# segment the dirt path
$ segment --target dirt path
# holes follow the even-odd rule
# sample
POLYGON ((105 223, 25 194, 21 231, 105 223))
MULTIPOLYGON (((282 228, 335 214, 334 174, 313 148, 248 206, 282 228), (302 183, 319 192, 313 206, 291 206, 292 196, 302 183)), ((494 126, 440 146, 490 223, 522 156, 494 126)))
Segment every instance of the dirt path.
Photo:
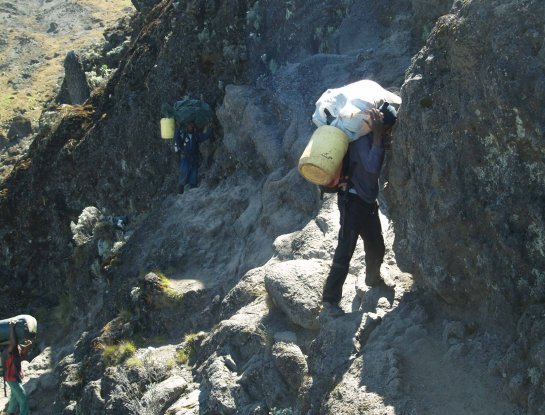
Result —
POLYGON ((509 403, 507 398, 501 391, 502 387, 498 379, 493 377, 487 372, 486 367, 472 366, 465 364, 463 358, 450 358, 447 349, 442 341, 432 334, 410 346, 402 356, 402 368, 405 384, 409 386, 409 391, 417 415, 459 415, 463 414, 482 415, 509 415, 522 414, 515 406, 509 403))
MULTIPOLYGON (((485 346, 479 347, 480 339, 464 334, 464 323, 460 321, 453 321, 451 316, 444 315, 438 307, 422 307, 423 302, 418 294, 408 301, 404 296, 413 290, 412 276, 402 273, 397 266, 392 248, 395 237, 392 226, 382 214, 381 219, 387 250, 383 271, 388 279, 396 282, 396 300, 393 307, 388 307, 388 303, 372 301, 375 310, 368 310, 382 316, 382 321, 365 347, 371 351, 364 355, 368 362, 377 359, 399 374, 399 396, 408 403, 409 415, 523 415, 525 412, 511 402, 504 392, 505 386, 500 378, 490 373, 484 353, 485 346), (393 351, 395 358, 389 360, 384 358, 389 351, 393 351)), ((373 373, 375 367, 373 363, 367 363, 362 372, 365 385, 385 384, 381 372, 373 373)), ((407 413, 396 406, 396 413, 407 413)))

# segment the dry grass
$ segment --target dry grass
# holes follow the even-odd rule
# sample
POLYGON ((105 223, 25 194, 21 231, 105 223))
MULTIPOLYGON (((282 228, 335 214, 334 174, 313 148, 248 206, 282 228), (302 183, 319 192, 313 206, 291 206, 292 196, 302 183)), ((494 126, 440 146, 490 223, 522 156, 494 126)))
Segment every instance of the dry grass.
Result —
MULTIPOLYGON (((63 66, 64 57, 69 50, 79 51, 93 43, 102 40, 105 28, 126 14, 125 8, 134 9, 130 0, 61 0, 64 7, 76 10, 75 15, 51 16, 41 10, 37 2, 29 2, 25 7, 15 0, 11 0, 12 4, 17 5, 21 12, 6 16, 0 23, 0 37, 7 41, 0 46, 0 133, 7 134, 7 122, 22 109, 26 110, 25 115, 35 124, 41 112, 42 104, 54 96, 56 87, 62 79, 64 71, 63 66), (56 34, 46 32, 52 22, 58 23, 59 30, 56 34)), ((44 7, 53 3, 45 3, 44 7)))

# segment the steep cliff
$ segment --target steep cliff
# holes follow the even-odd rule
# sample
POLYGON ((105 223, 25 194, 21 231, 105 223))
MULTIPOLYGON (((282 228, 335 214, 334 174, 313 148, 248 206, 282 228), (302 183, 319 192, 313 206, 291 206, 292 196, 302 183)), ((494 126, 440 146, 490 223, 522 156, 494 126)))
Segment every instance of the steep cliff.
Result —
POLYGON ((30 369, 35 376, 30 382, 36 413, 250 413, 410 413, 539 413, 543 411, 543 246, 543 122, 537 113, 543 94, 543 5, 538 1, 362 1, 175 1, 137 2, 132 44, 105 88, 95 90, 85 105, 66 108, 52 131, 42 131, 0 190, 0 210, 2 313, 27 312, 38 314, 47 334, 39 343, 44 350, 30 369), (318 321, 320 294, 335 244, 339 216, 332 196, 321 202, 315 187, 299 177, 295 165, 314 128, 309 118, 322 91, 364 78, 401 90, 403 100, 393 148, 383 176, 385 191, 380 200, 388 250, 384 273, 395 286, 395 298, 383 297, 361 284, 364 256, 360 248, 353 259, 342 305, 350 313, 335 321, 318 321), (160 105, 187 95, 206 100, 216 110, 216 139, 205 144, 201 187, 175 195, 176 163, 170 143, 159 138, 160 105), (124 229, 116 228, 116 216, 128 216, 124 229))
MULTIPOLYGON (((391 168, 389 195, 397 235, 396 250, 399 263, 454 308, 479 314, 481 321, 498 326, 511 336, 516 327, 516 343, 509 354, 526 355, 529 366, 543 371, 540 355, 543 350, 541 337, 543 321, 536 316, 542 313, 545 293, 545 253, 543 249, 545 125, 538 113, 543 104, 545 81, 542 19, 545 12, 545 5, 538 2, 472 2, 457 3, 450 13, 439 19, 425 46, 413 59, 402 90, 404 101, 391 168)), ((520 362, 507 357, 507 373, 520 370, 520 362)), ((527 385, 531 396, 536 386, 535 379, 527 385)))
POLYGON ((448 302, 473 308, 480 307, 494 318, 520 311, 529 303, 542 303, 545 293, 543 283, 544 253, 541 246, 543 219, 543 121, 535 114, 543 104, 543 56, 540 21, 544 9, 542 5, 498 2, 488 2, 486 8, 479 2, 470 2, 440 18, 424 48, 415 56, 407 72, 403 92, 405 100, 402 120, 397 131, 399 139, 393 154, 391 184, 392 208, 400 231, 399 260, 418 273, 448 302), (525 35, 512 39, 505 27, 520 27, 525 35), (414 209, 395 209, 402 206, 402 200, 414 209), (483 301, 485 291, 488 298, 483 301))

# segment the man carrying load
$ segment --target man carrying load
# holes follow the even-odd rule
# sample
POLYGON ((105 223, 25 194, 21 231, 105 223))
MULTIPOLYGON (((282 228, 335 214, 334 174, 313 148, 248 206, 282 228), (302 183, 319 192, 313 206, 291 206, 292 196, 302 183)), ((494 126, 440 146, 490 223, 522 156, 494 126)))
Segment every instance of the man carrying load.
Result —
POLYGON ((10 334, 8 346, 2 351, 2 363, 4 367, 4 379, 8 384, 10 388, 10 396, 7 413, 12 414, 16 413, 17 405, 19 408, 19 415, 28 415, 28 398, 25 390, 22 385, 22 380, 24 376, 22 365, 21 363, 25 358, 28 349, 32 344, 31 340, 26 340, 23 344, 19 345, 15 329, 17 322, 13 320, 9 322, 9 328, 10 334))
POLYGON ((178 192, 183 194, 186 184, 191 188, 198 186, 198 170, 200 159, 199 144, 209 139, 213 134, 213 129, 208 125, 203 132, 198 132, 194 123, 191 121, 184 124, 178 122, 174 137, 174 148, 176 153, 180 155, 179 166, 179 185, 178 192))
MULTIPOLYGON (((198 169, 200 162, 199 144, 213 137, 213 131, 211 127, 214 119, 214 113, 208 104, 198 99, 186 98, 175 102, 172 106, 168 104, 164 103, 162 107, 163 116, 171 122, 175 119, 176 125, 174 133, 174 150, 179 156, 179 184, 178 191, 180 194, 184 192, 185 186, 189 185, 192 188, 198 186, 198 169)), ((165 133, 166 138, 173 137, 165 133)))
POLYGON ((348 177, 348 182, 339 183, 338 201, 341 227, 339 232, 338 243, 333 259, 332 265, 323 292, 323 311, 328 313, 332 316, 338 316, 344 313, 339 305, 342 295, 342 288, 347 276, 350 262, 359 237, 363 240, 365 253, 366 273, 365 282, 368 287, 387 287, 380 274, 380 269, 385 252, 385 246, 379 216, 377 198, 379 191, 379 178, 384 158, 384 149, 389 145, 391 138, 391 130, 397 119, 396 109, 390 104, 386 103, 379 109, 374 108, 369 111, 369 126, 371 132, 350 143, 343 163, 348 177))

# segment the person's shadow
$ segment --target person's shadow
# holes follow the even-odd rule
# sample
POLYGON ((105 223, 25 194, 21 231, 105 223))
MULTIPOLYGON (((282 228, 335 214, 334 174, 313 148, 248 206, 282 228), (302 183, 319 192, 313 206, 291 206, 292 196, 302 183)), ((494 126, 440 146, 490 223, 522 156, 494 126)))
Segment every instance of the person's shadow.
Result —
POLYGON ((341 381, 344 374, 351 364, 354 353, 354 335, 358 331, 363 316, 359 310, 335 317, 326 316, 320 317, 320 327, 317 335, 309 346, 308 368, 312 381, 309 389, 301 403, 300 413, 318 414, 323 413, 321 407, 325 395, 337 384, 341 381))

